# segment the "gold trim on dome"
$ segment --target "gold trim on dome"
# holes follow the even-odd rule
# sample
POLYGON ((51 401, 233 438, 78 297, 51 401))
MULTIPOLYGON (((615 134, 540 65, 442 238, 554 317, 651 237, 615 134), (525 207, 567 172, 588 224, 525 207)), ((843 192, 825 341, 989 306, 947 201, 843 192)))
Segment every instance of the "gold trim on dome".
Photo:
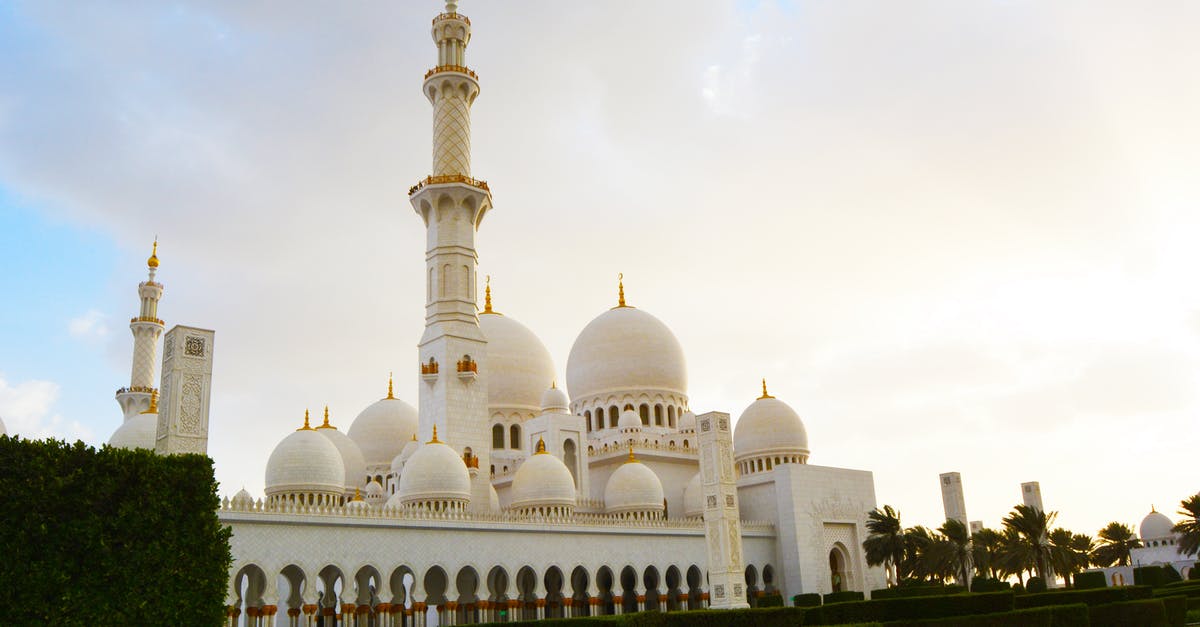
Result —
POLYGON ((304 425, 300 428, 296 431, 310 430, 314 430, 310 426, 310 422, 309 411, 307 408, 305 411, 304 425))
POLYGON ((766 399, 775 398, 768 394, 766 382, 764 377, 762 381, 762 396, 759 397, 759 400, 766 399))
POLYGON ((546 448, 544 440, 542 437, 539 437, 536 448, 535 455, 540 454, 548 454, 546 448))
POLYGON ((395 400, 394 394, 393 383, 393 373, 389 372, 388 392, 385 400, 395 400))
POLYGON ((432 432, 432 439, 426 444, 443 443, 438 440, 437 431, 437 427, 435 423, 432 432))
POLYGON ((356 487, 355 494, 353 498, 352 497, 352 501, 363 501, 363 499, 360 492, 360 489, 356 487))
POLYGON ((481 314, 503 315, 493 310, 492 303, 490 285, 490 275, 487 275, 485 279, 485 304, 484 309, 481 314))
POLYGON ((629 444, 629 454, 628 458, 625 463, 634 463, 638 462, 634 455, 634 445, 632 441, 629 444))
POLYGON ((157 268, 159 265, 159 261, 156 254, 157 250, 157 237, 155 237, 152 250, 152 255, 148 258, 147 263, 148 267, 153 268, 157 268))
POLYGON ((324 409, 324 420, 322 425, 316 428, 319 429, 332 429, 336 430, 336 427, 332 426, 329 421, 329 409, 327 404, 324 409))

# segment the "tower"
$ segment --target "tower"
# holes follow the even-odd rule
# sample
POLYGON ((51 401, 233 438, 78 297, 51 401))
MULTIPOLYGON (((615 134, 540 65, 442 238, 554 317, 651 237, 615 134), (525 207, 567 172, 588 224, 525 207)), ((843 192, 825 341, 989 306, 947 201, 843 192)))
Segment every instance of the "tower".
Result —
POLYGON ((954 519, 960 521, 964 526, 968 526, 961 476, 957 471, 939 474, 941 484, 942 498, 944 507, 945 519, 954 519))
POLYGON ((209 419, 214 331, 177 325, 165 335, 158 422, 155 437, 155 451, 160 454, 193 453, 206 454, 209 419))
POLYGON ((150 409, 152 395, 157 390, 153 387, 158 340, 164 329, 164 322, 157 317, 157 305, 163 294, 163 285, 154 280, 159 264, 157 256, 157 240, 155 240, 151 256, 147 259, 148 279, 140 283, 138 289, 140 304, 139 314, 130 320, 130 328, 134 339, 130 385, 117 390, 115 397, 122 409, 125 421, 150 409))
POLYGON ((734 472, 732 432, 729 415, 721 412, 709 412, 698 417, 702 495, 704 499, 703 515, 708 557, 708 576, 711 587, 710 607, 726 609, 749 607, 745 592, 745 580, 739 510, 734 472))
POLYGON ((1039 481, 1022 483, 1021 487, 1023 504, 1040 511, 1044 511, 1039 481))
POLYGON ((486 341, 478 323, 476 301, 476 272, 478 259, 474 242, 474 234, 493 201, 487 184, 470 176, 470 107, 480 91, 476 74, 466 67, 465 51, 471 37, 470 19, 457 13, 455 1, 449 0, 445 11, 433 19, 432 35, 438 51, 438 65, 426 73, 422 91, 433 106, 432 173, 409 190, 411 204, 426 226, 426 327, 419 344, 419 410, 421 439, 428 438, 436 424, 446 443, 455 448, 467 462, 472 476, 471 510, 489 510, 490 474, 478 472, 490 466, 487 409, 486 341))

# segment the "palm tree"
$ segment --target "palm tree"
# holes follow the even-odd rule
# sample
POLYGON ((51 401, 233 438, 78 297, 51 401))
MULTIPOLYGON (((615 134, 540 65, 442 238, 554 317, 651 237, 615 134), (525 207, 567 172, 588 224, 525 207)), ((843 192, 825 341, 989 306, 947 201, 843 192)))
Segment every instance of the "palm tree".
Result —
POLYGON ((898 566, 903 561, 905 554, 905 534, 900 521, 900 514, 889 505, 885 505, 882 509, 877 508, 868 513, 866 524, 868 538, 862 543, 868 565, 873 566, 883 565, 893 586, 899 582, 898 566))
POLYGON ((1046 579, 1050 560, 1050 544, 1048 539, 1049 529, 1057 515, 1057 512, 1047 512, 1024 505, 1017 505, 1011 513, 1002 520, 1004 526, 1015 534, 1016 544, 1012 548, 1013 557, 1026 571, 1031 565, 1039 577, 1046 579))
POLYGON ((1051 547, 1050 562, 1054 571, 1063 576, 1065 584, 1071 586, 1073 574, 1080 572, 1088 566, 1090 555, 1094 547, 1094 543, 1090 536, 1083 534, 1075 534, 1064 528, 1058 528, 1050 533, 1049 540, 1051 547))
POLYGON ((1134 535, 1133 529, 1129 526, 1116 522, 1111 522, 1098 532, 1099 544, 1091 554, 1091 561, 1098 566, 1107 567, 1115 565, 1125 566, 1131 563, 1130 550, 1141 546, 1141 542, 1134 535))
POLYGON ((1025 573, 1032 568, 1032 562, 1022 543, 1018 533, 1013 528, 1005 527, 1000 533, 998 553, 996 561, 1001 580, 1015 575, 1023 587, 1025 579, 1025 573))
POLYGON ((971 544, 971 535, 967 527, 960 521, 956 519, 948 519, 938 530, 941 535, 937 541, 942 558, 954 579, 962 585, 969 585, 969 578, 973 565, 973 554, 971 544))
POLYGON ((982 528, 972 535, 973 557, 974 564, 978 576, 984 576, 996 579, 1000 566, 1001 534, 993 529, 982 528))
POLYGON ((904 531, 905 550, 904 558, 898 567, 898 575, 900 579, 913 578, 922 580, 927 579, 934 580, 938 575, 939 567, 934 554, 930 549, 936 542, 935 534, 925 527, 918 525, 904 531))
POLYGON ((1196 555, 1200 550, 1200 493, 1181 501, 1181 508, 1178 513, 1185 518, 1173 527, 1172 531, 1180 535, 1179 540, 1179 552, 1184 555, 1196 555))

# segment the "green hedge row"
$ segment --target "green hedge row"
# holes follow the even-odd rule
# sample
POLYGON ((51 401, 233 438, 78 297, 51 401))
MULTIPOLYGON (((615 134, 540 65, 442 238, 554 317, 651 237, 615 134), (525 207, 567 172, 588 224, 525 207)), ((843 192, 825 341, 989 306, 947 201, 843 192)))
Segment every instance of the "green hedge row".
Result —
POLYGON ((793 606, 798 607, 816 607, 822 605, 822 598, 820 593, 807 593, 793 596, 792 598, 793 606))
POLYGON ((211 459, 201 455, 158 456, 149 450, 95 449, 80 442, 71 445, 54 440, 32 441, 0 435, 0 530, 0 606, 5 624, 30 625, 221 625, 224 618, 226 586, 230 562, 229 532, 217 519, 218 500, 211 459))
POLYGON ((1107 580, 1104 571, 1092 571, 1088 572, 1079 573, 1074 576, 1074 586, 1076 590, 1106 588, 1107 586, 1107 580))
POLYGON ((1082 604, 1040 607, 993 614, 948 617, 939 619, 897 621, 885 623, 888 627, 944 627, 948 626, 977 627, 1089 627, 1089 611, 1087 606, 1082 604))
POLYGON ((1008 612, 1014 609, 1013 592, 997 592, 993 593, 965 594, 929 597, 900 598, 831 604, 805 610, 804 619, 806 625, 832 625, 845 623, 927 619, 1008 612))
POLYGON ((871 600, 880 599, 910 597, 941 596, 962 593, 967 591, 963 586, 954 585, 946 586, 903 587, 876 589, 871 591, 871 600))
POLYGON ((844 591, 840 592, 836 592, 823 595, 823 604, 840 603, 844 602, 863 601, 865 597, 864 593, 860 591, 844 591))
POLYGON ((1137 567, 1133 569, 1135 585, 1145 585, 1153 587, 1162 586, 1172 582, 1162 566, 1145 566, 1143 567, 1137 567))
POLYGON ((992 578, 978 577, 971 581, 971 592, 994 592, 1012 590, 1012 585, 1008 582, 992 578))
MULTIPOLYGON (((1092 606, 1089 610, 1090 625, 1094 627, 1125 627, 1135 625, 1142 627, 1169 627, 1165 605, 1161 600, 1153 599, 1138 600, 1092 606)), ((1177 624, 1182 624, 1182 620, 1177 624)))
MULTIPOLYGON (((568 619, 549 619, 537 621, 523 621, 504 623, 487 623, 488 626, 559 627, 569 627, 577 625, 591 625, 609 627, 798 627, 804 623, 803 610, 795 608, 780 608, 760 609, 756 608, 739 610, 699 610, 667 613, 659 612, 645 612, 632 614, 568 619)), ((854 623, 852 627, 881 627, 879 623, 854 623)))
MULTIPOLYGON (((1169 589, 1188 588, 1200 588, 1200 580, 1189 579, 1187 580, 1166 584, 1163 588, 1169 589)), ((1200 568, 1193 568, 1192 572, 1200 571, 1200 568)))
POLYGON ((1144 586, 1127 586, 1123 587, 1084 590, 1063 590, 1032 594, 1019 595, 1015 597, 1015 608, 1020 609, 1053 605, 1065 605, 1083 603, 1092 606, 1150 598, 1152 594, 1152 589, 1144 586))

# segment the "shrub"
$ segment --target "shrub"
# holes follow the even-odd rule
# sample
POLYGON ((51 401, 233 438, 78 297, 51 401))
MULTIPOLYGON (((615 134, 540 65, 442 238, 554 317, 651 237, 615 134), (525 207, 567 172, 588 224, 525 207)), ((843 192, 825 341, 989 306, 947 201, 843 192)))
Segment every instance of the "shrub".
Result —
POLYGON ((864 593, 860 591, 842 591, 823 595, 823 604, 840 603, 846 602, 861 601, 865 599, 864 593))
POLYGON ((1015 584, 1012 584, 1011 588, 1015 593, 1019 594, 1023 594, 1025 591, 1024 586, 1019 582, 1015 584))
POLYGON ((1161 566, 1146 566, 1142 567, 1137 567, 1133 569, 1135 585, 1144 585, 1154 587, 1162 586, 1168 583, 1167 577, 1161 566))
POLYGON ((821 605, 822 601, 821 593, 808 593, 806 594, 801 594, 792 596, 793 606, 798 607, 817 607, 821 605))
POLYGON ((1086 604, 1071 605, 1033 608, 991 614, 951 617, 936 619, 924 619, 888 622, 887 627, 941 627, 945 626, 982 627, 1089 627, 1089 613, 1086 604))
POLYGON ((1011 584, 994 578, 979 577, 972 580, 971 587, 971 592, 993 592, 1010 590, 1012 588, 1011 584))
POLYGON ((880 599, 906 597, 941 596, 965 592, 964 587, 956 585, 951 585, 947 586, 938 586, 891 588, 876 589, 871 591, 871 599, 880 599))
POLYGON ((804 611, 804 625, 830 625, 859 622, 906 620, 998 613, 1014 610, 1012 592, 998 592, 996 593, 968 594, 906 598, 898 598, 830 604, 817 608, 810 608, 804 611))
POLYGON ((1094 589, 1107 587, 1107 580, 1104 571, 1090 571, 1077 574, 1074 577, 1074 585, 1075 589, 1094 589))
POLYGON ((211 459, 202 455, 159 456, 148 450, 95 449, 80 442, 71 445, 55 440, 32 441, 0 436, 0 491, 5 505, 0 509, 0 556, 0 601, 6 624, 102 625, 221 625, 224 618, 226 586, 230 562, 229 532, 217 519, 218 500, 211 459))
POLYGON ((1089 614, 1090 624, 1094 627, 1122 627, 1136 624, 1140 627, 1168 627, 1165 606, 1161 600, 1151 599, 1138 600, 1100 605, 1090 607, 1089 614))
POLYGON ((1051 605, 1062 605, 1082 603, 1092 606, 1150 598, 1152 593, 1152 589, 1144 586, 1128 586, 1124 587, 1083 590, 1064 590, 1033 594, 1020 595, 1015 598, 1015 607, 1018 609, 1051 605))
POLYGON ((1036 577, 1030 577, 1025 588, 1027 593, 1037 593, 1046 592, 1047 588, 1047 584, 1043 578, 1034 576, 1036 577))
POLYGON ((1181 582, 1182 578, 1177 570, 1171 564, 1165 564, 1160 567, 1162 568, 1164 580, 1164 585, 1172 583, 1181 582))
POLYGON ((1186 622, 1186 616, 1188 609, 1188 598, 1183 596, 1167 596, 1159 598, 1163 603, 1168 624, 1175 626, 1183 626, 1186 622))
POLYGON ((1193 581, 1200 580, 1200 570, 1197 566, 1193 566, 1189 572, 1188 580, 1193 581))
POLYGON ((757 599, 757 608, 765 608, 784 607, 784 603, 780 593, 772 593, 761 596, 757 599))

